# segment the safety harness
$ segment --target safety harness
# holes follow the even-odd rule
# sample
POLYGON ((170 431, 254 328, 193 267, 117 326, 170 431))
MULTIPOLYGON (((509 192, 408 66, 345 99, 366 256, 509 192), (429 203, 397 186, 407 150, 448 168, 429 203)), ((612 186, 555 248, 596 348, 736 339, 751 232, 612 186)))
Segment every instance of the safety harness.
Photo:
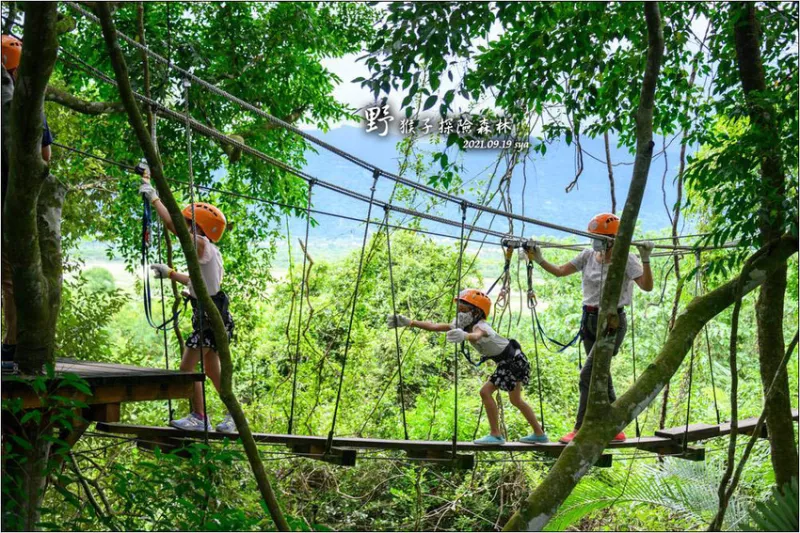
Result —
MULTIPOLYGON (((152 296, 151 292, 149 271, 150 267, 149 258, 149 252, 151 241, 152 231, 152 207, 146 196, 142 193, 143 204, 141 250, 141 258, 143 285, 143 302, 145 314, 147 321, 150 326, 158 331, 163 331, 171 327, 186 307, 188 300, 184 298, 184 304, 182 308, 173 312, 172 316, 158 325, 154 319, 152 308, 152 296)), ((136 172, 142 174, 146 167, 143 163, 139 163, 135 169, 136 172)))

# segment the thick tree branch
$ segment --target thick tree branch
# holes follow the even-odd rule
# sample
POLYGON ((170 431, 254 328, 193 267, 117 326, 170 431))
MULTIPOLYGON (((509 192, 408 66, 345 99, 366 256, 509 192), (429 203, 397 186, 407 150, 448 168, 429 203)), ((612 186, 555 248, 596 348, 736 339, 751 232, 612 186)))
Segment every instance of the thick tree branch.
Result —
POLYGON ((655 89, 660 70, 664 46, 661 17, 657 2, 644 5, 648 39, 647 58, 636 120, 637 149, 629 192, 622 214, 620 228, 614 243, 611 262, 601 298, 598 316, 597 339, 592 351, 594 359, 586 417, 572 444, 566 448, 547 477, 527 499, 506 526, 507 530, 539 530, 545 526, 582 477, 600 456, 605 446, 615 433, 610 418, 608 387, 610 365, 619 321, 617 306, 622 288, 629 249, 646 184, 653 151, 652 133, 655 89))
POLYGON ((228 339, 221 315, 211 299, 201 273, 195 247, 178 205, 165 179, 162 165, 135 101, 126 63, 117 39, 116 30, 107 5, 101 2, 96 5, 96 11, 101 23, 106 46, 113 66, 120 95, 127 111, 129 122, 132 126, 150 167, 152 177, 162 201, 169 212, 185 256, 189 273, 196 295, 211 323, 216 339, 221 368, 221 378, 220 397, 233 417, 261 494, 273 520, 279 530, 286 531, 290 529, 283 515, 271 486, 248 422, 232 390, 232 364, 228 339))
POLYGON ((62 89, 49 85, 46 90, 45 97, 46 101, 51 101, 80 113, 88 115, 96 115, 125 112, 124 105, 120 102, 94 102, 81 99, 62 89))
MULTIPOLYGON (((761 243, 767 243, 781 234, 786 213, 784 205, 786 193, 785 169, 781 152, 781 131, 773 107, 764 96, 767 86, 759 42, 760 30, 755 4, 742 2, 731 5, 730 12, 734 22, 734 38, 739 75, 748 109, 751 130, 756 141, 755 152, 760 160, 760 179, 757 183, 760 200, 758 215, 761 243)), ((780 371, 779 364, 784 354, 784 303, 787 286, 787 269, 785 264, 762 286, 756 305, 758 347, 762 386, 765 396, 774 375, 778 375, 776 391, 766 408, 772 463, 778 487, 782 487, 798 474, 799 462, 791 413, 791 395, 786 371, 780 371)))

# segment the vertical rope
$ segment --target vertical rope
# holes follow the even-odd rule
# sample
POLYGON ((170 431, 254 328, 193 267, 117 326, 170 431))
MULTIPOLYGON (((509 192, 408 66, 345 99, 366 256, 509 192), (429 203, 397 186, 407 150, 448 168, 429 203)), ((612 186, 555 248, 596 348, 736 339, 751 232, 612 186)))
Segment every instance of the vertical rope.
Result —
MULTIPOLYGON (((402 369, 401 350, 399 334, 399 328, 394 327, 397 362, 398 369, 402 418, 404 433, 404 437, 407 441, 409 438, 406 415, 404 392, 404 386, 402 369)), ((389 224, 389 204, 385 205, 384 226, 386 235, 387 249, 387 258, 390 281, 390 287, 392 310, 393 315, 397 315, 395 288, 393 278, 393 268, 391 252, 389 224)))
MULTIPOLYGON (((637 379, 635 341, 636 338, 635 333, 635 309, 634 304, 635 296, 632 291, 631 298, 631 317, 630 321, 631 337, 631 348, 633 372, 633 380, 635 384, 637 379)), ((638 414, 635 419, 635 428, 636 436, 638 439, 641 435, 638 414)))
MULTIPOLYGON (((459 346, 455 344, 454 357, 454 426, 452 440, 452 457, 454 461, 457 451, 458 425, 458 377, 459 346)), ((465 240, 464 240, 467 206, 466 202, 462 202, 461 207, 462 214, 461 221, 461 232, 459 244, 459 252, 455 292, 456 304, 456 315, 458 311, 458 303, 457 299, 461 291, 462 271, 462 266, 465 240)))
MULTIPOLYGON (((165 369, 169 371, 169 351, 168 342, 167 327, 162 328, 165 362, 165 369)), ((165 306, 164 283, 164 279, 160 278, 161 303, 162 317, 162 324, 166 324, 166 311, 165 306)), ((160 230, 157 246, 158 261, 162 262, 162 242, 165 228, 162 223, 160 230)), ((171 397, 168 401, 168 419, 170 422, 174 419, 171 397)))
MULTIPOLYGON (((187 166, 189 183, 192 230, 193 240, 195 251, 197 250, 197 231, 195 217, 195 191, 193 174, 191 120, 189 98, 191 83, 188 79, 184 79, 183 82, 185 104, 187 155, 187 166)), ((199 320, 200 341, 199 343, 201 372, 203 373, 204 377, 201 383, 202 401, 202 405, 205 418, 203 426, 204 430, 204 440, 206 445, 208 445, 208 434, 209 418, 207 409, 205 369, 204 360, 204 310, 200 299, 196 297, 199 320)))
POLYGON ((349 352, 352 329, 361 277, 372 209, 374 204, 373 200, 375 195, 377 182, 381 174, 377 169, 373 174, 373 181, 368 208, 357 274, 347 334, 346 341, 336 399, 335 406, 331 428, 328 435, 326 446, 326 454, 330 451, 335 430, 339 406, 348 353, 349 352))
MULTIPOLYGON (((302 326, 302 318, 303 300, 304 294, 307 289, 306 284, 306 275, 307 255, 304 251, 303 256, 301 288, 297 323, 296 348, 294 360, 293 377, 292 392, 290 414, 288 425, 288 434, 292 434, 293 428, 293 420, 295 408, 298 363, 300 355, 300 341, 302 326)), ((308 184, 305 239, 306 252, 308 248, 309 231, 311 212, 313 181, 308 184)))
MULTIPOLYGON (((703 327, 706 344, 708 359, 715 411, 717 425, 721 424, 720 412, 718 404, 717 394, 716 390, 714 372, 710 341, 707 322, 703 327)), ((699 249, 695 253, 695 264, 697 271, 696 292, 695 296, 697 296, 702 288, 702 284, 700 279, 701 253, 699 249)))
POLYGON ((538 396, 540 411, 540 421, 543 431, 546 431, 545 426, 545 421, 543 409, 543 398, 540 366, 536 323, 535 310, 536 302, 532 279, 533 277, 533 262, 531 257, 529 256, 526 264, 528 289, 528 306, 530 310, 533 335, 533 339, 537 379, 538 396))

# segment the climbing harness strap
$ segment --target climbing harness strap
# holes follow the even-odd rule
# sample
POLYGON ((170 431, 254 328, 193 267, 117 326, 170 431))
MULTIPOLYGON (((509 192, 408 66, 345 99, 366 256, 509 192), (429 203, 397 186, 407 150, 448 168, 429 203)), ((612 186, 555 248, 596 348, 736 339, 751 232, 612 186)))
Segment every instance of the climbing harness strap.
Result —
POLYGON ((527 304, 532 314, 532 320, 542 339, 542 343, 548 351, 559 353, 564 351, 578 341, 581 337, 583 329, 583 319, 581 322, 581 326, 575 336, 568 342, 564 343, 552 338, 546 334, 540 322, 536 308, 538 304, 533 286, 533 247, 531 242, 527 241, 523 241, 519 246, 525 251, 527 258, 526 264, 528 292, 527 293, 527 304), (552 349, 548 346, 547 341, 557 346, 557 350, 552 349))
MULTIPOLYGON (((143 302, 145 314, 147 321, 150 326, 158 331, 165 331, 170 328, 175 321, 179 318, 181 311, 175 311, 169 319, 162 316, 162 322, 158 325, 154 319, 152 308, 152 297, 150 281, 150 269, 149 256, 152 234, 152 208, 146 196, 142 194, 143 200, 142 231, 141 248, 141 257, 143 288, 143 302)), ((165 310, 163 307, 163 279, 162 281, 162 315, 164 315, 165 310)))

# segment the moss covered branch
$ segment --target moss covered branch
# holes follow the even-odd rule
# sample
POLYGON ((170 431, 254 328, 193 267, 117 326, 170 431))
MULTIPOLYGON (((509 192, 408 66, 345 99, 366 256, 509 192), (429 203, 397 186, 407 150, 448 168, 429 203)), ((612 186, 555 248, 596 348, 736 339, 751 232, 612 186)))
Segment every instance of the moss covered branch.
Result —
POLYGON ((192 284, 198 299, 209 317, 216 339, 221 368, 221 378, 220 397, 230 412, 235 422, 262 497, 278 529, 288 532, 289 526, 281 511, 269 481, 249 424, 232 390, 232 374, 233 368, 227 334, 220 314, 212 300, 202 277, 195 247, 178 205, 166 181, 161 162, 135 100, 126 63, 117 39, 116 30, 108 6, 101 2, 96 5, 96 12, 101 22, 104 37, 114 71, 120 95, 132 127, 149 164, 152 178, 161 199, 170 214, 183 250, 192 284))

